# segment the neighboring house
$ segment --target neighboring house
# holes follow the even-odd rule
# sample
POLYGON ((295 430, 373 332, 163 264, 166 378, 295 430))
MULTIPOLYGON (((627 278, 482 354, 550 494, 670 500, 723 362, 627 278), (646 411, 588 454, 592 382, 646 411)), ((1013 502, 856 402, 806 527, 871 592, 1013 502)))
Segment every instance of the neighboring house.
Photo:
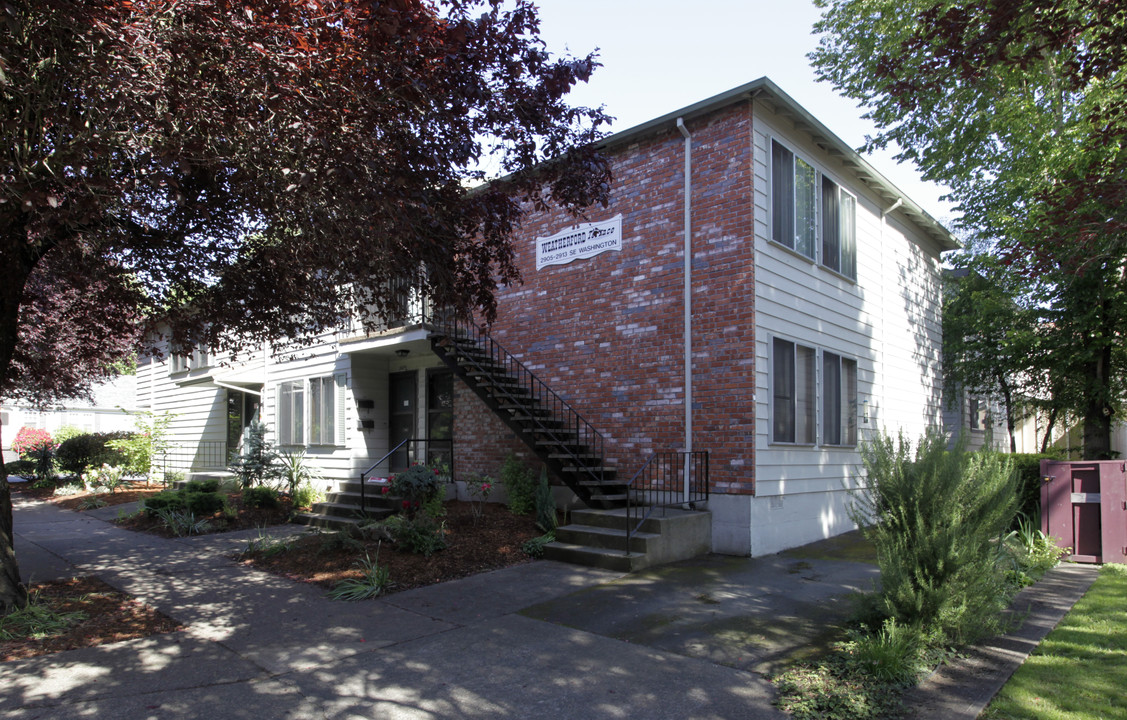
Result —
POLYGON ((41 409, 20 401, 4 400, 0 409, 0 435, 6 453, 10 449, 12 441, 21 427, 45 429, 53 434, 64 426, 75 427, 85 432, 130 431, 136 429, 133 415, 136 411, 136 375, 121 375, 93 388, 91 401, 71 400, 60 406, 41 409))
POLYGON ((589 209, 583 227, 561 212, 532 212, 524 221, 514 249, 524 284, 499 289, 497 322, 472 341, 419 300, 417 311, 399 326, 374 335, 343 329, 288 359, 266 347, 234 367, 205 356, 139 362, 138 405, 176 415, 171 434, 194 468, 221 464, 250 418, 261 417, 284 448, 304 448, 330 483, 352 480, 404 439, 429 438, 429 443, 408 442, 376 475, 415 460, 450 465, 455 478, 473 472, 494 475, 508 452, 542 461, 588 505, 610 505, 655 452, 690 450, 708 453, 708 466, 694 465, 693 479, 708 479, 712 550, 737 555, 763 555, 849 530, 849 490, 863 485, 857 444, 869 431, 885 428, 915 437, 942 421, 940 253, 957 247, 952 235, 766 78, 606 138, 603 145, 614 166, 609 207, 589 209), (685 267, 686 226, 691 247, 691 267, 685 267))
MULTIPOLYGON (((965 449, 972 451, 988 448, 1002 452, 1010 452, 1009 432, 1006 427, 1004 406, 988 397, 965 392, 962 388, 955 391, 943 404, 943 426, 951 448, 961 438, 965 440, 965 449)), ((1014 434, 1020 438, 1020 430, 1014 434)))

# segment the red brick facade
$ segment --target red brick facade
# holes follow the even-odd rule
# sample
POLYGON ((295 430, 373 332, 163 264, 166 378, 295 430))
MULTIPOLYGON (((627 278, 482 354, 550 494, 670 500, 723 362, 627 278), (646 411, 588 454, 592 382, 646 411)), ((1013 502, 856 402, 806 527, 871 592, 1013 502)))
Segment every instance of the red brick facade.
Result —
MULTIPOLYGON (((500 289, 498 319, 490 333, 571 405, 606 438, 607 460, 628 479, 652 452, 684 447, 683 302, 684 139, 672 122, 647 137, 608 150, 613 160, 614 184, 609 207, 589 209, 587 220, 598 221, 622 214, 622 250, 536 270, 534 241, 577 224, 562 211, 528 215, 515 246, 524 285, 500 289)), ((692 138, 692 256, 694 450, 709 450, 713 492, 749 495, 753 491, 755 431, 755 351, 752 138, 752 103, 740 102, 686 123, 692 138)), ((464 385, 456 398, 456 440, 460 469, 494 473, 507 452, 526 449, 464 385)))

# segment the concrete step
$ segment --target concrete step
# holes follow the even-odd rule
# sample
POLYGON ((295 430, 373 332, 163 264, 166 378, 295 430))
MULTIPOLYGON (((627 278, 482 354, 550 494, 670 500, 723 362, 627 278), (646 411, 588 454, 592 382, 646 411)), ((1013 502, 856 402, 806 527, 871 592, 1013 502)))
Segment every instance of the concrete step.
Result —
POLYGON ((620 550, 612 550, 572 544, 557 541, 544 546, 544 557, 547 559, 620 572, 634 572, 648 567, 645 554, 626 554, 620 550))
POLYGON ((570 524, 556 529, 557 542, 545 545, 545 557, 566 562, 629 572, 652 566, 690 558, 709 552, 711 548, 711 514, 703 510, 690 511, 674 508, 657 508, 630 537, 628 554, 626 550, 627 523, 637 521, 628 518, 625 507, 607 510, 589 509, 572 511, 570 524))
MULTIPOLYGON (((627 549, 627 534, 624 529, 601 528, 596 526, 572 524, 557 528, 555 535, 558 542, 617 551, 625 553, 627 549)), ((658 540, 660 536, 653 533, 638 532, 632 535, 629 540, 630 550, 634 553, 646 554, 649 542, 658 540)))

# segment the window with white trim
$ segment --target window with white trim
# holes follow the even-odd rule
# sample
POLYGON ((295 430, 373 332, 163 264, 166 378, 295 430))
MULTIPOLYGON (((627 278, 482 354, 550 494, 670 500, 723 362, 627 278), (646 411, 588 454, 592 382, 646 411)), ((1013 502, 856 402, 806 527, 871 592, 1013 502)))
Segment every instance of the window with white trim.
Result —
POLYGON ((857 362, 828 351, 823 351, 822 428, 822 444, 829 445, 852 446, 857 444, 857 362))
POLYGON ((304 381, 299 380, 279 383, 277 393, 276 431, 279 445, 300 445, 305 443, 304 427, 305 409, 305 386, 304 381))
POLYGON ((206 349, 196 346, 190 354, 172 354, 170 357, 170 374, 192 371, 205 368, 209 366, 210 359, 206 349))
POLYGON ((310 426, 309 445, 333 445, 336 441, 336 404, 335 381, 333 376, 328 376, 309 379, 310 426))
POLYGON ((856 198, 831 179, 776 140, 771 141, 771 192, 772 240, 852 279, 856 279, 856 198))
POLYGON ((815 350, 780 338, 774 338, 772 348, 772 441, 779 443, 815 444, 815 412, 816 356, 815 350))

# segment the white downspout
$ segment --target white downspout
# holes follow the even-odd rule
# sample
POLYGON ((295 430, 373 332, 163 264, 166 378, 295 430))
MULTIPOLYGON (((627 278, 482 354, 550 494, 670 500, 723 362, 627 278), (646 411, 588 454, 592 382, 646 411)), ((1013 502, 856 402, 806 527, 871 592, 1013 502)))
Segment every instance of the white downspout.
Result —
POLYGON ((692 333, 692 307, 691 303, 692 287, 691 265, 692 259, 691 208, 691 199, 692 141, 691 136, 684 124, 683 119, 679 117, 676 121, 676 126, 684 138, 684 219, 684 268, 683 272, 684 284, 683 298, 684 314, 683 326, 684 342, 684 434, 683 502, 687 504, 690 498, 690 475, 693 446, 693 430, 692 333))
MULTIPOLYGON (((887 337, 887 320, 885 310, 888 304, 883 296, 885 282, 886 232, 887 222, 886 218, 903 204, 903 198, 899 197, 891 206, 881 211, 880 218, 880 285, 882 292, 880 303, 881 313, 880 311, 881 324, 879 349, 880 357, 880 408, 884 409, 888 404, 886 379, 887 373, 886 341, 887 337)), ((878 430, 877 424, 873 422, 870 431, 878 430)))

